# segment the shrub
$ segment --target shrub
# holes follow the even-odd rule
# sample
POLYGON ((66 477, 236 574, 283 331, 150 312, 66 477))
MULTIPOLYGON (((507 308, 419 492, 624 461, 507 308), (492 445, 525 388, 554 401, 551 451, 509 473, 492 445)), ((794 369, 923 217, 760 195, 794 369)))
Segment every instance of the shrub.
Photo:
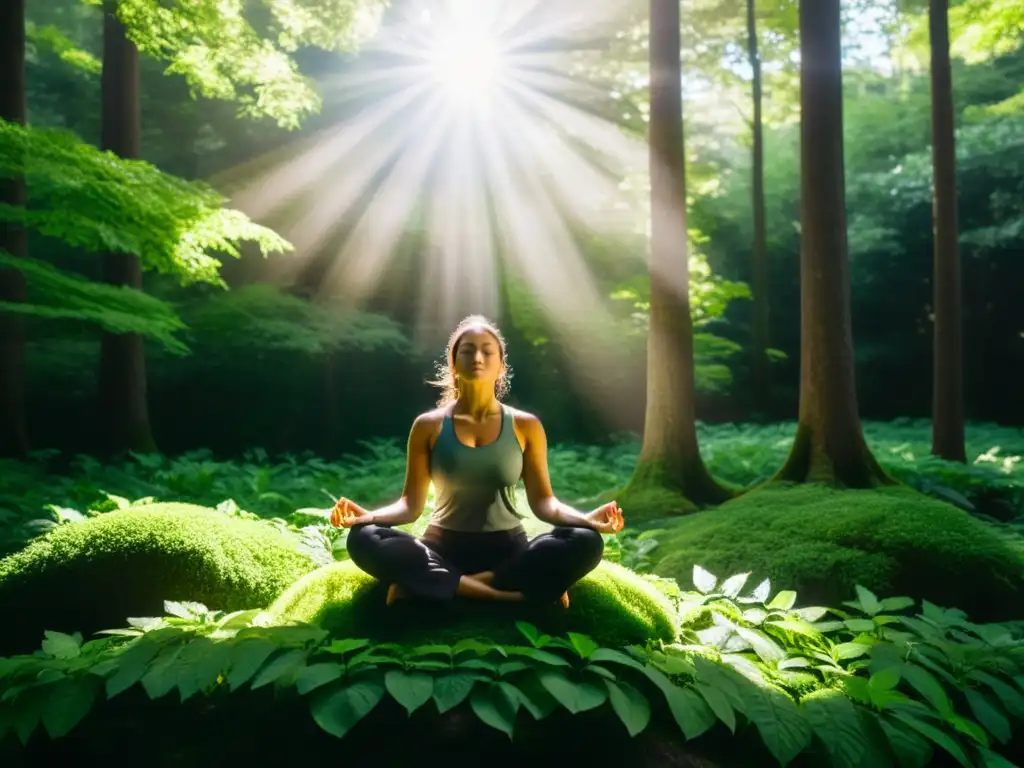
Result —
POLYGON ((127 617, 152 615, 159 610, 166 596, 195 598, 223 610, 266 605, 303 574, 315 568, 313 560, 298 551, 297 539, 260 522, 233 519, 214 510, 183 504, 159 504, 107 513, 77 524, 60 526, 24 549, 0 561, 0 615, 17 618, 0 637, 0 652, 16 652, 37 647, 44 630, 90 633, 123 624, 127 617))

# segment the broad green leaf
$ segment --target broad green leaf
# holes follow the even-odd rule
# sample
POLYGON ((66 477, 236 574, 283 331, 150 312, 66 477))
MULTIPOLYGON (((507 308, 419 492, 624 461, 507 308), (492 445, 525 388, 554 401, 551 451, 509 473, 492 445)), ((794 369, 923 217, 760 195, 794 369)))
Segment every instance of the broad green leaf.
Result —
POLYGON ((765 606, 770 610, 778 610, 787 611, 791 609, 795 603, 797 596, 796 591, 786 590, 782 590, 765 606))
POLYGON ((146 671, 147 666, 160 649, 160 644, 153 642, 147 642, 148 638, 144 638, 123 652, 118 658, 119 662, 117 670, 106 679, 106 687, 107 699, 112 698, 138 682, 146 671))
POLYGON ((370 642, 366 639, 358 639, 344 638, 334 640, 326 646, 320 649, 323 652, 338 655, 344 655, 353 651, 364 649, 370 642))
POLYGON ((536 721, 540 721, 559 708, 559 704, 544 687, 536 675, 528 675, 517 680, 514 688, 516 697, 521 706, 529 712, 536 721))
POLYGON ((81 634, 72 635, 48 630, 44 632, 45 638, 42 643, 42 652, 59 659, 71 659, 80 656, 81 634))
POLYGON ((982 760, 981 768, 1019 768, 1012 763, 996 753, 986 748, 979 748, 978 753, 982 760))
POLYGON ((248 639, 236 644, 233 649, 230 668, 226 676, 231 691, 235 691, 250 679, 277 648, 275 644, 263 639, 248 639))
POLYGON ((718 719, 722 721, 731 732, 735 732, 736 722, 735 711, 726 694, 719 688, 698 681, 694 687, 701 696, 718 719))
POLYGON ((71 731, 90 711, 96 698, 97 684, 94 679, 86 678, 80 680, 66 679, 54 684, 42 704, 41 718, 43 725, 51 739, 61 738, 71 731))
POLYGON ((821 633, 808 623, 795 619, 784 619, 767 621, 766 626, 776 627, 791 633, 811 638, 816 638, 820 637, 821 633))
POLYGON ((763 604, 767 601, 770 594, 770 580, 766 578, 761 582, 749 596, 737 598, 737 602, 748 604, 750 603, 763 604))
POLYGON ((862 727, 856 707, 848 698, 837 691, 820 691, 802 699, 800 709, 813 731, 825 747, 835 768, 860 768, 866 755, 867 738, 862 727))
POLYGON ((887 612, 891 612, 903 610, 907 608, 912 607, 916 604, 915 600, 909 597, 889 597, 881 600, 881 609, 887 612))
POLYGON ((205 691, 213 686, 230 663, 232 644, 225 642, 210 642, 196 645, 194 650, 187 646, 192 652, 186 656, 184 652, 179 659, 179 663, 187 658, 187 666, 178 683, 178 688, 182 702, 196 693, 205 691))
POLYGON ((493 683, 475 687, 470 696, 470 706, 479 719, 487 725, 505 733, 512 739, 516 714, 519 702, 509 695, 508 690, 500 684, 493 683))
POLYGON ((841 660, 848 660, 862 657, 871 650, 871 646, 862 643, 846 642, 832 647, 834 658, 841 660))
POLYGON ((354 726, 374 709, 383 697, 385 689, 383 682, 378 676, 354 682, 339 689, 330 689, 314 693, 310 698, 310 709, 315 722, 325 731, 339 738, 344 737, 354 726))
POLYGON ((140 682, 150 699, 155 700, 168 694, 176 687, 182 670, 176 664, 178 657, 182 653, 183 646, 179 645, 165 649, 149 666, 145 675, 141 678, 140 682))
POLYGON ((574 648, 581 658, 586 659, 592 655, 600 646, 588 636, 572 632, 568 632, 568 637, 574 648))
POLYGON ((613 710, 625 726, 630 736, 634 737, 646 728, 650 720, 651 712, 650 705, 646 697, 639 691, 628 683, 605 680, 610 703, 613 710))
POLYGON ((930 703, 934 709, 942 715, 953 713, 953 707, 942 686, 934 676, 922 667, 908 663, 902 667, 902 677, 908 683, 930 703))
POLYGON ((415 647, 406 654, 409 658, 434 655, 449 656, 453 653, 451 645, 434 644, 415 647))
POLYGON ((867 633, 874 632, 876 628, 875 622, 869 619, 848 619, 843 622, 846 628, 853 632, 862 633, 867 633))
POLYGON ((534 647, 538 647, 538 640, 540 639, 541 633, 532 624, 521 621, 515 622, 515 626, 534 647))
POLYGON ((387 690, 393 698, 411 714, 430 700, 433 693, 434 683, 432 675, 421 672, 398 670, 389 670, 385 676, 385 685, 387 690))
POLYGON ((945 721, 951 725, 956 731, 969 737, 977 744, 982 746, 989 747, 991 743, 985 730, 975 722, 971 720, 954 713, 947 713, 944 717, 945 721))
POLYGON ((554 666, 571 666, 570 662, 566 659, 556 654, 536 648, 525 647, 521 648, 507 648, 508 655, 516 655, 526 657, 542 663, 554 666))
POLYGON ((785 658, 787 652, 773 640, 760 631, 737 626, 736 631, 743 639, 747 641, 761 660, 768 664, 775 664, 785 658))
POLYGON ((893 722, 885 718, 879 718, 879 722, 898 761, 898 765, 910 768, 922 768, 930 764, 934 752, 931 743, 922 737, 915 731, 899 723, 893 722))
POLYGON ((268 640, 278 646, 299 645, 322 642, 326 638, 328 633, 320 627, 302 625, 298 626, 247 627, 239 631, 235 637, 239 640, 251 637, 268 640))
POLYGON ((863 611, 869 616, 873 616, 881 610, 882 606, 877 597, 868 589, 859 584, 854 586, 858 597, 858 601, 863 611))
POLYGON ((720 590, 727 598, 736 598, 750 576, 750 572, 736 574, 726 579, 722 584, 720 590))
POLYGON ((479 658, 474 658, 456 663, 459 669, 468 669, 489 671, 496 674, 498 670, 498 663, 479 658))
POLYGON ((671 685, 667 688, 663 688, 663 692, 673 717, 680 728, 686 740, 693 740, 712 728, 717 721, 715 714, 705 702, 703 698, 692 689, 671 685))
POLYGON ((894 689, 900 682, 902 675, 902 669, 897 667, 887 667, 880 670, 871 676, 868 682, 869 688, 872 693, 894 689))
POLYGON ((606 668, 596 664, 591 665, 589 664, 584 667, 584 673, 588 673, 596 675, 604 679, 614 681, 618 679, 616 675, 606 668))
POLYGON ((442 714, 459 705, 468 697, 476 681, 476 677, 464 672, 452 672, 452 673, 439 676, 433 682, 432 696, 438 710, 442 714))
POLYGON ((747 704, 747 716, 756 726, 766 746, 772 754, 782 765, 786 765, 810 744, 812 736, 811 728, 792 699, 781 691, 771 688, 752 688, 745 697, 747 704))
POLYGON ((971 763, 963 749, 955 739, 930 724, 911 715, 896 710, 892 715, 947 752, 966 768, 971 768, 971 763))
POLYGON ((828 609, 823 607, 813 606, 810 606, 797 609, 793 612, 803 620, 809 623, 817 622, 828 613, 828 609))
POLYGON ((607 691, 599 683, 572 679, 560 670, 552 670, 544 669, 538 671, 538 678, 543 686, 561 705, 574 714, 598 707, 607 700, 607 691))
POLYGON ((1024 695, 1004 680, 984 671, 974 670, 967 676, 987 686, 992 690, 1009 713, 1018 719, 1024 719, 1024 695))
POLYGON ((694 565, 692 573, 693 584, 698 591, 703 594, 709 594, 714 590, 717 583, 717 578, 712 574, 699 565, 694 565))
POLYGON ((341 678, 345 670, 342 665, 334 662, 325 662, 305 666, 297 672, 295 679, 295 685, 299 695, 305 695, 318 688, 341 678))
POLYGON ((252 682, 251 689, 255 690, 266 685, 273 683, 286 674, 297 671, 299 667, 303 665, 305 660, 305 651, 298 649, 293 649, 277 657, 262 669, 252 682))

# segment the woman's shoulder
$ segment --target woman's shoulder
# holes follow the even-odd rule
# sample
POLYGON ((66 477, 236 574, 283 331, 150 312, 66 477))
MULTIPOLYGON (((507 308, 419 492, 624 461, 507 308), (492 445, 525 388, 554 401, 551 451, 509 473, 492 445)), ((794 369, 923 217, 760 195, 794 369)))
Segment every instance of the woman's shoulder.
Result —
POLYGON ((526 432, 536 429, 541 428, 541 422, 538 416, 532 413, 506 405, 503 405, 507 412, 511 414, 518 429, 526 432))

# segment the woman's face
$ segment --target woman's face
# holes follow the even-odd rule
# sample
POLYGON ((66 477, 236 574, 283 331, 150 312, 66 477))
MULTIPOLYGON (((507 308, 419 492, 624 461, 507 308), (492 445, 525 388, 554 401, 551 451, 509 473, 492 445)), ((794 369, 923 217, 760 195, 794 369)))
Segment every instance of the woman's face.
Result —
POLYGON ((456 373, 461 379, 485 382, 496 382, 503 369, 502 355, 499 343, 492 333, 482 328, 471 328, 464 332, 457 346, 454 360, 456 373))

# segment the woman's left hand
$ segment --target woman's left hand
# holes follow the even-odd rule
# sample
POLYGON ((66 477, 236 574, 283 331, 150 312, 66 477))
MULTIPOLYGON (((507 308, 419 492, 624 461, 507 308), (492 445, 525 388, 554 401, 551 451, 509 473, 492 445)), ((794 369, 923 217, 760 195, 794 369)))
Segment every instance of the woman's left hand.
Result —
POLYGON ((616 501, 611 501, 584 515, 584 517, 593 529, 601 533, 615 533, 622 530, 624 526, 624 521, 622 513, 618 507, 616 501))

